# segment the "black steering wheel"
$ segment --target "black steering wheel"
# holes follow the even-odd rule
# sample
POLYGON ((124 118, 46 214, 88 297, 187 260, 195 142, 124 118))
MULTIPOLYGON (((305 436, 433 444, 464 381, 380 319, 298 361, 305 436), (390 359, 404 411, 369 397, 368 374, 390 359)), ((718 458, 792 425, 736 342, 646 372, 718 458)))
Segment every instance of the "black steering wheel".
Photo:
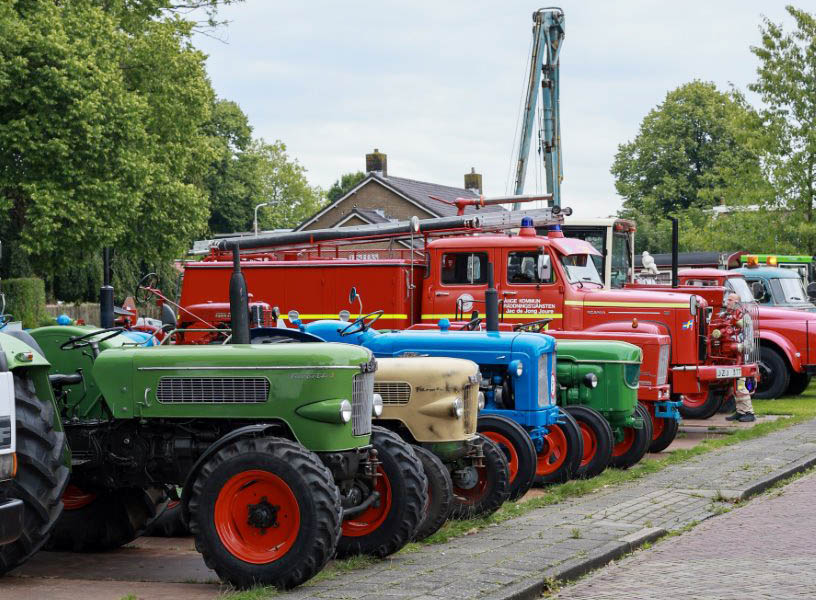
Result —
POLYGON ((478 330, 479 326, 484 319, 480 317, 475 317, 463 325, 460 329, 461 330, 475 331, 478 330))
POLYGON ((338 332, 341 336, 345 336, 364 331, 371 327, 383 314, 385 310, 378 310, 367 314, 362 315, 343 328, 338 330, 338 332), (357 329, 353 329, 356 325, 357 329))
POLYGON ((100 343, 117 336, 125 330, 123 327, 112 327, 114 328, 102 329, 90 332, 84 335, 70 338, 67 341, 60 345, 60 349, 66 351, 91 346, 93 350, 97 350, 100 343), (110 335, 105 335, 99 339, 89 339, 102 334, 108 333, 110 335))
POLYGON ((137 285, 134 296, 137 303, 141 305, 149 302, 151 296, 149 290, 146 288, 158 288, 159 284, 159 277, 154 271, 143 276, 137 285))
POLYGON ((513 330, 516 331, 521 331, 534 332, 539 333, 543 331, 545 326, 553 320, 552 318, 546 318, 526 323, 522 323, 514 325, 513 330))

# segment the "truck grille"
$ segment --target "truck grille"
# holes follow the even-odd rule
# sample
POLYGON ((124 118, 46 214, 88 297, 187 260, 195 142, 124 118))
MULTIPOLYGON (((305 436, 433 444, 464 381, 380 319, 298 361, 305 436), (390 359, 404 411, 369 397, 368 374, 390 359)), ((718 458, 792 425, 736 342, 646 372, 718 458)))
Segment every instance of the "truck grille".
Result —
POLYGON ((358 436, 369 435, 371 431, 373 404, 374 382, 374 372, 356 374, 353 379, 352 406, 352 427, 353 435, 358 436))
POLYGON ((270 384, 266 377, 228 378, 198 377, 161 377, 156 392, 156 397, 160 403, 168 404, 207 403, 228 404, 261 403, 266 402, 269 396, 270 384))
POLYGON ((670 344, 661 344, 659 351, 659 360, 656 384, 659 385, 663 385, 667 383, 668 369, 670 350, 670 344))
POLYGON ((412 393, 411 385, 406 382, 375 382, 374 387, 374 392, 381 395, 384 405, 403 405, 408 404, 412 393))
POLYGON ((476 426, 478 407, 478 384, 466 385, 463 391, 464 415, 464 430, 466 434, 473 434, 476 430, 476 426))

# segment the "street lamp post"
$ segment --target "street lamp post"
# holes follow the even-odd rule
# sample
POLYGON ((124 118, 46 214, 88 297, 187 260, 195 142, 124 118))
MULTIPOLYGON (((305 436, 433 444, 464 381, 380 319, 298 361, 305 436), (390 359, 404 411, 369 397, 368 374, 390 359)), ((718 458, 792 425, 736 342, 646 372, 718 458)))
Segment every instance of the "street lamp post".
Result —
POLYGON ((254 235, 257 236, 258 234, 258 209, 265 206, 267 206, 270 204, 268 202, 264 202, 259 204, 255 206, 254 211, 254 235))

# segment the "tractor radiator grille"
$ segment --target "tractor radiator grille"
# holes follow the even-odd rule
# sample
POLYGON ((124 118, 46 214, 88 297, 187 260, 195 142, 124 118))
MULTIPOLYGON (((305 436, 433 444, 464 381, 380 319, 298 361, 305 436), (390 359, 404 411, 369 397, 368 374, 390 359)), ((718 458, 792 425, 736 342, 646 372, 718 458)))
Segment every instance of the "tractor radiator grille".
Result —
POLYGON ((353 381, 352 404, 352 429, 353 435, 358 436, 369 435, 371 431, 373 404, 374 382, 374 372, 368 373, 361 373, 354 376, 353 381))
POLYGON ((374 392, 381 395, 384 405, 403 405, 408 404, 410 399, 412 390, 410 384, 406 382, 375 382, 374 387, 374 392))
POLYGON ((476 431, 476 414, 478 411, 478 385, 472 383, 471 385, 465 386, 463 392, 464 414, 463 413, 465 433, 470 435, 476 431))
POLYGON ((234 378, 193 377, 161 377, 156 393, 158 402, 168 404, 204 403, 229 404, 262 403, 267 401, 270 389, 270 382, 264 377, 234 378))

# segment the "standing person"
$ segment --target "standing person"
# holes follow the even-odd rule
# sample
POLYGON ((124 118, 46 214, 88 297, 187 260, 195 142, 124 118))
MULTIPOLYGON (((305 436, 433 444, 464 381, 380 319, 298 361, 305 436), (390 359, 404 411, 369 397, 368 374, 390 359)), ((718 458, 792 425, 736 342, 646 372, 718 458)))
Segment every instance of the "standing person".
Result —
MULTIPOLYGON (((752 422, 756 420, 755 414, 752 406, 750 390, 748 390, 745 378, 740 378, 735 381, 735 406, 736 412, 725 419, 729 421, 748 422, 752 422)), ((731 293, 726 297, 725 312, 731 313, 739 311, 739 296, 735 293, 731 293)))

